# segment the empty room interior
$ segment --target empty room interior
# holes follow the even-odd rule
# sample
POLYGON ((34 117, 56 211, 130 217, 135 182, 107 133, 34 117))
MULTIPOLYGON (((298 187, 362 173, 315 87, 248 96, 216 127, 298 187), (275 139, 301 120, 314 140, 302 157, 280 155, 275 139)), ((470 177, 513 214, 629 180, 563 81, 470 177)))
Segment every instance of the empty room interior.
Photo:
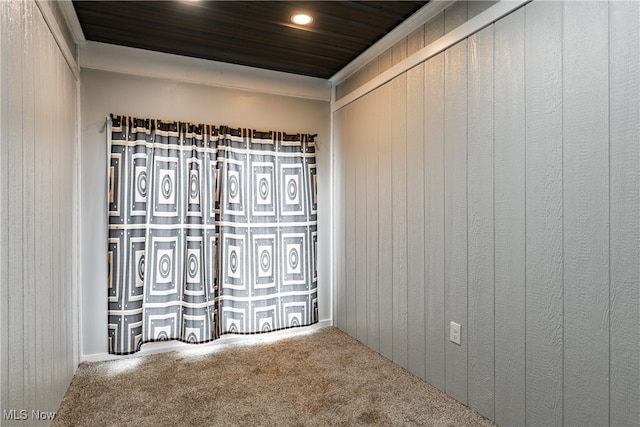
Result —
POLYGON ((363 425, 640 426, 640 3, 636 0, 555 1, 539 0, 463 1, 92 1, 2 0, 0 10, 0 425, 363 425))

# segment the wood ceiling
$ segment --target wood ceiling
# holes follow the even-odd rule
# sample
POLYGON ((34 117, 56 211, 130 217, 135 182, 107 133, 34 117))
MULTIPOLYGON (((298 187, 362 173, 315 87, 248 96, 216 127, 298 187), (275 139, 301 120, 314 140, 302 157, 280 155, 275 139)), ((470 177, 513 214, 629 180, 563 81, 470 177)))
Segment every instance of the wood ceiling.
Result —
POLYGON ((122 1, 73 1, 86 40, 101 42, 292 73, 321 78, 329 78, 424 5, 425 1, 122 1), (291 16, 297 12, 307 12, 313 16, 313 22, 305 28, 292 23, 291 16))

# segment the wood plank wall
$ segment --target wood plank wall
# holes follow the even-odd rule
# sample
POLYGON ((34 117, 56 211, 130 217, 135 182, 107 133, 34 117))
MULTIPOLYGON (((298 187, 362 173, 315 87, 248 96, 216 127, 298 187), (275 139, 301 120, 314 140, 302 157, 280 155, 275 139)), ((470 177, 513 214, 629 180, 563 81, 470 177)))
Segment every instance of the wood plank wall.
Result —
MULTIPOLYGON (((32 417, 32 410, 56 411, 74 373, 77 353, 73 316, 78 313, 72 299, 72 286, 73 200, 76 129, 76 81, 35 3, 30 2, 0 2, 0 85, 2 94, 0 136, 0 277, 2 294, 0 298, 0 377, 1 385, 0 416, 11 410, 27 410, 28 425, 38 424, 32 417)), ((12 425, 10 420, 3 418, 0 424, 12 425)))
MULTIPOLYGON (((335 324, 372 348, 501 425, 638 425, 640 421, 640 109, 640 5, 636 2, 558 2, 534 1, 334 113, 335 181, 336 187, 335 324), (448 341, 450 320, 462 324, 462 346, 448 341)), ((445 33, 446 20, 439 18, 421 30, 425 40, 445 33)))
POLYGON ((408 36, 402 39, 386 51, 363 66, 353 74, 337 85, 336 90, 336 100, 340 98, 372 79, 413 53, 477 15, 497 2, 497 0, 460 0, 453 3, 426 23, 420 26, 408 36))

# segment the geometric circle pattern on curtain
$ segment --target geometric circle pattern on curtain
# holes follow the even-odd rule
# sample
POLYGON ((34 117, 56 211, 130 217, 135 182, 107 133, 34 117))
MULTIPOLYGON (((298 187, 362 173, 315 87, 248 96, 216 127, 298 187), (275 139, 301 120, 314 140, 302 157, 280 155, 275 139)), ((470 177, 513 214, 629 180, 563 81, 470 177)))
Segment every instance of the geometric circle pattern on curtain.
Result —
POLYGON ((112 115, 108 202, 108 329, 109 353, 128 354, 138 351, 144 342, 175 340, 191 343, 207 342, 227 333, 257 333, 316 323, 318 318, 317 297, 317 209, 315 136, 138 118, 112 115))

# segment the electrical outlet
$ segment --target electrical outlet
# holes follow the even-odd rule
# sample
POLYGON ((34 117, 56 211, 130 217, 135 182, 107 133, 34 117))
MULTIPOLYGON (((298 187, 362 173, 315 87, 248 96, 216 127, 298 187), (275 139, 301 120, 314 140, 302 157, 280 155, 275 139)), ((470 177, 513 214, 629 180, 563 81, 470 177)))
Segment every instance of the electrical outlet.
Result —
POLYGON ((461 345, 461 325, 455 322, 451 321, 450 324, 450 341, 456 344, 461 345))

